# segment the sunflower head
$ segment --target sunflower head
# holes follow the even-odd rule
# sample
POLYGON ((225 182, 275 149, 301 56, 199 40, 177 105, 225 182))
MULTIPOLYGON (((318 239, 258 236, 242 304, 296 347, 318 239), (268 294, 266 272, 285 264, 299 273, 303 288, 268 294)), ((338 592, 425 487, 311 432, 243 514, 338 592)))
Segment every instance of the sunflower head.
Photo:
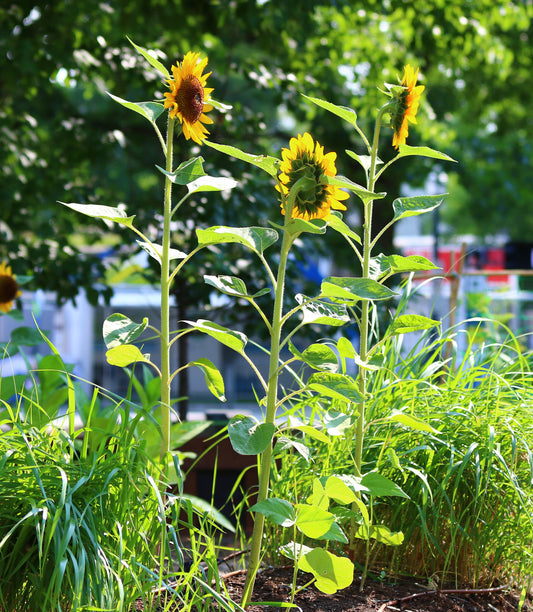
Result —
POLYGON ((398 148, 400 144, 405 144, 408 134, 408 126, 409 122, 417 124, 416 116, 419 105, 420 97, 425 88, 424 86, 416 85, 419 69, 415 69, 408 64, 404 68, 404 74, 400 86, 391 87, 392 106, 390 112, 391 117, 390 126, 394 131, 393 140, 393 147, 398 148))
POLYGON ((329 185, 326 177, 334 177, 337 172, 335 164, 336 153, 332 152, 325 154, 322 146, 314 141, 308 132, 290 140, 290 149, 282 149, 282 161, 277 189, 282 193, 281 210, 285 215, 285 203, 292 189, 296 191, 291 217, 307 220, 316 219, 327 219, 330 215, 331 209, 346 210, 346 207, 339 201, 347 199, 349 195, 336 186, 329 185))
POLYGON ((213 106, 209 104, 210 95, 213 89, 205 86, 210 73, 202 74, 208 62, 207 57, 200 61, 200 53, 188 52, 181 63, 172 66, 173 79, 166 80, 171 90, 164 93, 165 98, 164 107, 170 109, 170 117, 177 117, 182 125, 183 133, 186 139, 191 139, 200 144, 209 136, 204 124, 210 124, 214 122, 205 113, 212 110, 213 106))
POLYGON ((7 313, 12 309, 14 300, 20 296, 21 292, 15 276, 11 271, 11 267, 4 262, 0 263, 0 312, 7 313))

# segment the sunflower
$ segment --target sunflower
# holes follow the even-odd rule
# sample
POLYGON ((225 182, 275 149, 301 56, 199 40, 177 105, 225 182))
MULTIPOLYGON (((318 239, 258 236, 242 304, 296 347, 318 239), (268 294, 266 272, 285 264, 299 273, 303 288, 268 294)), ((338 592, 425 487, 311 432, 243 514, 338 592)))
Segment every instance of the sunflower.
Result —
POLYGON ((205 87, 207 79, 211 73, 203 74, 202 73, 209 59, 205 58, 198 63, 200 53, 188 52, 181 63, 172 66, 173 79, 167 79, 171 91, 164 93, 165 98, 164 107, 169 108, 171 117, 178 117, 182 125, 183 133, 186 139, 191 139, 200 144, 208 136, 208 132, 204 125, 214 123, 211 119, 203 114, 212 110, 213 106, 209 104, 210 95, 213 89, 205 87))
POLYGON ((290 149, 282 149, 282 162, 280 168, 279 182, 276 188, 282 193, 283 197, 281 205, 282 213, 285 214, 284 203, 292 187, 302 178, 309 180, 299 182, 299 189, 292 208, 292 218, 298 218, 306 220, 315 219, 328 219, 331 209, 346 210, 345 206, 339 201, 347 199, 349 195, 338 187, 328 184, 326 177, 334 177, 337 172, 335 164, 336 156, 335 152, 324 154, 324 149, 319 143, 315 143, 308 132, 290 140, 290 149))
POLYGON ((423 85, 416 86, 419 69, 415 69, 408 64, 404 68, 404 74, 401 83, 401 87, 394 87, 392 94, 395 102, 391 111, 391 121, 390 125, 394 130, 393 145, 397 150, 400 144, 405 144, 408 134, 408 126, 409 122, 417 124, 416 116, 418 109, 420 97, 425 88, 423 85))
POLYGON ((21 291, 19 290, 19 286, 16 280, 16 276, 11 271, 11 267, 4 262, 0 263, 0 312, 7 313, 13 308, 13 301, 21 295, 21 291))

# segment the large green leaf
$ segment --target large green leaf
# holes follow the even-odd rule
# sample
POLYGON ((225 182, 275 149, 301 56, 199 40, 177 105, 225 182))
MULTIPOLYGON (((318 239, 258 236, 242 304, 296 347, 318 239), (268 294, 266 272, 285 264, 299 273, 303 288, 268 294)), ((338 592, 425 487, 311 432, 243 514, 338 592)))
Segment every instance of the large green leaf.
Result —
POLYGON ((429 271, 439 269, 433 262, 423 256, 415 255, 408 256, 392 255, 385 255, 381 254, 371 259, 371 277, 377 280, 387 275, 401 273, 405 273, 421 271, 429 271))
POLYGON ((323 371, 336 372, 338 369, 338 360, 336 354, 328 345, 316 343, 311 345, 301 352, 291 343, 289 343, 289 349, 293 355, 308 365, 315 369, 323 371))
POLYGON ((114 365, 120 367, 125 367, 133 363, 142 362, 150 363, 149 356, 143 355, 139 348, 134 345, 128 344, 130 345, 117 345, 107 350, 106 355, 107 362, 111 365, 114 365))
POLYGON ((131 228, 135 217, 135 215, 128 217, 124 210, 115 207, 111 207, 103 205, 98 205, 74 203, 67 203, 59 201, 59 203, 85 215, 91 217, 112 221, 131 228))
POLYGON ((308 381, 306 387, 324 396, 343 401, 356 403, 361 402, 363 398, 358 389, 356 382, 349 377, 341 374, 320 372, 312 375, 308 381))
POLYGON ((204 281, 208 284, 216 288, 223 293, 235 297, 248 299, 252 299, 268 293, 270 293, 270 288, 264 288, 252 295, 248 294, 246 286, 243 280, 237 277, 224 275, 217 276, 209 275, 204 275, 204 281))
POLYGON ((303 317, 302 322, 305 324, 317 324, 333 326, 341 326, 349 322, 350 318, 344 304, 337 304, 318 299, 310 298, 302 294, 298 294, 294 297, 298 303, 302 304, 302 309, 303 317))
POLYGON ((275 498, 271 498, 257 503, 249 509, 253 512, 258 512, 262 514, 272 522, 283 527, 289 527, 293 525, 296 517, 295 511, 291 503, 283 499, 275 498))
POLYGON ((394 216, 393 220, 397 221, 400 219, 412 216, 415 216, 429 212, 440 206, 447 194, 441 194, 439 195, 428 195, 399 198, 395 199, 393 203, 394 216))
POLYGON ((136 44, 128 37, 127 37, 129 41, 136 50, 157 70, 167 79, 169 79, 171 75, 166 68, 155 56, 155 52, 146 49, 136 44))
POLYGON ((404 540, 404 536, 402 532, 393 532, 387 527, 383 525, 371 525, 368 527, 365 525, 361 525, 355 533, 355 537, 366 540, 370 538, 387 545, 396 546, 401 545, 404 540))
POLYGON ((295 525, 305 536, 312 538, 319 538, 329 531, 335 519, 333 514, 316 506, 307 504, 296 504, 296 518, 295 525))
POLYGON ((130 102, 108 92, 106 92, 108 96, 118 103, 127 108, 139 114, 148 120, 150 123, 155 124, 157 119, 165 110, 163 104, 155 102, 130 102))
POLYGON ((369 191, 365 188, 353 182, 349 179, 339 175, 334 177, 326 177, 327 183, 351 191, 361 198, 364 201, 380 199, 384 198, 387 194, 384 192, 376 193, 369 191))
POLYGON ((270 423, 261 423, 251 416, 238 415, 233 417, 228 425, 228 433, 232 446, 236 452, 242 455, 256 455, 262 453, 271 444, 275 431, 275 426, 270 423))
POLYGON ((139 337, 146 328, 149 320, 145 317, 141 323, 136 323, 126 316, 119 313, 114 313, 105 320, 103 326, 103 336, 107 349, 117 346, 132 343, 139 337))
POLYGON ((385 300, 397 295, 394 291, 372 279, 366 279, 347 277, 328 277, 322 282, 321 289, 321 295, 328 298, 352 301, 357 300, 385 300))
POLYGON ((395 159, 407 156, 420 156, 437 159, 448 161, 456 162, 457 161, 446 154, 432 149, 428 147, 424 146, 413 147, 406 144, 400 144, 399 148, 399 152, 395 159))
POLYGON ((212 337, 221 343, 239 353, 243 353, 247 340, 246 335, 238 331, 234 331, 207 320, 200 319, 196 321, 183 321, 195 329, 212 337))
POLYGON ((216 177, 207 175, 198 178, 192 182, 187 184, 187 187, 189 194, 211 191, 225 191, 233 189, 238 183, 234 179, 227 177, 216 177))
POLYGON ((361 484, 368 489, 368 494, 376 497, 383 496, 396 496, 409 499, 409 497, 401 488, 388 478, 377 472, 369 472, 362 477, 361 484))
POLYGON ((0 400, 8 402, 7 401, 11 398, 22 393, 25 387, 25 384, 27 379, 27 375, 13 375, 11 376, 5 376, 0 378, 0 400))
POLYGON ((187 185, 200 178, 205 176, 206 174, 203 167, 204 158, 200 156, 198 157, 192 158, 180 164, 176 170, 172 172, 168 172, 159 166, 155 167, 166 176, 167 176, 172 183, 180 185, 187 185))
POLYGON ((421 315, 410 314, 408 315, 400 315, 394 318, 387 330, 386 335, 389 336, 403 334, 416 331, 420 331, 441 325, 440 321, 431 319, 421 315))
POLYGON ((355 127, 357 126, 357 115, 355 111, 350 108, 336 105, 328 101, 318 98, 309 96, 302 94, 304 98, 305 98, 320 107, 325 109, 339 117, 350 124, 355 127))
POLYGON ((353 581, 354 565, 350 559, 343 557, 338 557, 323 548, 315 548, 301 557, 299 561, 299 567, 302 571, 312 573, 316 580, 315 585, 321 592, 328 594, 332 594, 351 585, 353 581))
POLYGON ((221 145, 205 139, 204 143, 212 148, 230 156, 258 167, 274 177, 277 175, 279 166, 281 162, 279 159, 273 157, 260 155, 255 155, 244 152, 237 148, 229 145, 221 145))
POLYGON ((22 326, 14 329, 11 333, 11 343, 18 346, 37 346, 43 344, 43 333, 46 334, 48 333, 33 327, 22 326))
POLYGON ((205 229, 197 229, 196 232, 199 246, 206 246, 214 244, 229 243, 238 243, 247 247, 260 254, 267 248, 273 244, 278 240, 278 233, 274 230, 269 228, 253 227, 238 228, 222 226, 215 226, 205 229))

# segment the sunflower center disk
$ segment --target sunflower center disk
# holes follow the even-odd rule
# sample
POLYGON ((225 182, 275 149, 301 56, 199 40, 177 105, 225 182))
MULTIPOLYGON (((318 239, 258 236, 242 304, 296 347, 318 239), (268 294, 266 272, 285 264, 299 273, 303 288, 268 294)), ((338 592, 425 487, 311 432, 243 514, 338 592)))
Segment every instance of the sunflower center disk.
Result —
POLYGON ((18 285, 16 281, 10 276, 4 275, 0 275, 0 303, 6 303, 10 302, 16 298, 18 293, 18 285))
POLYGON ((307 213, 312 217, 322 206, 326 200, 324 186, 321 181, 323 173, 323 168, 313 160, 297 159, 293 161, 291 170, 289 173, 289 189, 300 179, 304 177, 308 180, 304 184, 303 188, 299 190, 295 200, 295 205, 300 213, 307 213))
POLYGON ((200 82, 196 76, 192 75, 183 80, 176 94, 176 99, 179 110, 186 121, 190 124, 196 123, 199 119, 203 111, 204 105, 204 90, 200 82))

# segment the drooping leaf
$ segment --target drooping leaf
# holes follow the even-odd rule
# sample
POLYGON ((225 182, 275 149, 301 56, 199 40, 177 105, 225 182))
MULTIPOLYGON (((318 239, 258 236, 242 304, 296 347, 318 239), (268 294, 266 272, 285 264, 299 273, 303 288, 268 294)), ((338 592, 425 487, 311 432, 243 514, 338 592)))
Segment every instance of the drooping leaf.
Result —
POLYGON ((440 195, 428 195, 399 198, 395 199, 393 203, 394 216, 393 220, 396 221, 403 218, 414 216, 430 212, 439 206, 443 201, 446 195, 445 193, 440 195))
POLYGON ((350 318, 344 305, 308 297, 302 294, 298 294, 294 297, 298 303, 302 305, 302 309, 303 317, 302 322, 305 324, 317 324, 333 326, 341 326, 349 322, 350 318))
POLYGON ((296 517, 295 511, 291 503, 283 499, 277 498, 270 498, 254 504, 250 509, 253 512, 258 512, 262 514, 272 522, 283 527, 289 527, 293 525, 296 517))
POLYGON ((299 563, 299 567, 302 571, 312 573, 316 580, 315 585, 321 592, 328 594, 332 594, 351 585, 353 581, 354 565, 350 559, 336 556, 327 550, 320 548, 315 548, 301 557, 299 563))
POLYGON ((139 114, 148 120, 150 123, 155 124, 157 119, 165 110, 163 104, 155 102, 130 102, 108 92, 106 92, 108 96, 121 105, 139 114))
POLYGON ((361 240, 359 236, 353 231, 349 227, 342 219, 341 214, 337 211, 332 211, 330 216, 327 222, 328 226, 341 234, 346 236, 350 238, 356 242, 356 243, 361 244, 361 240))
POLYGON ((303 233, 324 234, 327 228, 327 224, 325 220, 321 219, 306 220, 298 218, 291 218, 285 226, 285 231, 291 235, 303 233))
POLYGON ((183 321, 198 331, 205 333, 225 345, 239 353, 242 353, 247 342, 247 338, 245 334, 237 331, 234 331, 207 320, 200 319, 196 321, 183 321))
POLYGON ((270 423, 259 423, 254 417, 250 416, 237 415, 233 417, 228 425, 228 433, 232 446, 237 453, 244 455, 256 455, 261 453, 271 444, 275 431, 275 426, 270 423))
MULTIPOLYGON (((353 159, 359 163, 363 168, 368 175, 369 171, 371 166, 371 155, 360 155, 355 152, 350 150, 346 150, 346 154, 353 159)), ((376 166, 384 163, 378 158, 376 160, 376 166)))
POLYGON ((268 228, 257 227, 235 228, 223 226, 216 226, 206 229, 197 229, 196 232, 199 246, 205 246, 214 244, 229 243, 237 243, 242 244, 256 252, 262 254, 264 250, 273 244, 278 240, 278 235, 275 230, 268 228))
POLYGON ((139 337, 146 328, 148 324, 148 319, 144 318, 142 323, 136 323, 126 316, 119 313, 114 313, 105 320, 103 326, 103 339, 108 349, 113 347, 132 343, 139 337))
POLYGON ((323 419, 324 425, 329 435, 334 436, 339 436, 344 435, 346 431, 352 427, 354 422, 354 416, 340 412, 331 410, 324 415, 323 419))
POLYGON ((226 401, 224 381, 221 374, 211 361, 205 358, 200 358, 188 364, 190 366, 195 366, 201 369, 204 374, 206 384, 209 390, 215 397, 221 401, 226 401))
POLYGON ((59 201, 59 203, 68 207, 89 217, 102 219, 112 221, 131 228, 135 217, 135 215, 128 217, 124 210, 115 207, 111 207, 103 205, 98 205, 74 203, 67 203, 59 201))
POLYGON ((298 440, 293 439, 286 436, 279 436, 277 439, 274 450, 276 454, 286 450, 293 450, 297 452, 307 463, 309 463, 311 450, 305 444, 298 440))
POLYGON ((336 502, 343 505, 351 503, 356 500, 356 495, 354 491, 337 476, 330 476, 325 483, 325 491, 328 496, 336 502))
POLYGON ((342 374, 336 373, 328 373, 320 372, 312 375, 309 379, 306 386, 311 389, 324 396, 343 401, 356 403, 361 402, 363 398, 358 389, 356 382, 351 378, 342 374))
POLYGON ((404 540, 404 536, 402 532, 393 532, 387 527, 383 525, 371 525, 368 527, 365 525, 361 525, 355 533, 355 537, 366 540, 370 538, 387 545, 398 546, 402 544, 404 540))
POLYGON ((372 279, 368 279, 347 277, 328 277, 322 282, 321 289, 321 295, 325 297, 352 301, 357 300, 385 300, 397 295, 394 291, 372 279))
POLYGON ((303 433, 307 436, 316 440, 327 444, 331 444, 332 440, 321 430, 309 425, 292 425, 290 429, 294 429, 303 433))
MULTIPOLYGON (((160 263, 161 263, 162 259, 162 255, 163 249, 162 245, 147 242, 138 240, 136 243, 154 259, 160 263)), ((169 260, 184 259, 187 257, 187 254, 174 248, 169 248, 169 260)))
POLYGON ((266 172, 273 177, 277 175, 279 166, 281 162, 279 159, 273 157, 260 155, 255 155, 244 152, 237 148, 229 145, 222 145, 205 139, 204 143, 212 148, 242 161, 244 161, 258 167, 266 172))
MULTIPOLYGON (((33 327, 22 326, 14 329, 11 333, 11 343, 18 346, 38 346, 44 342, 42 333, 47 333, 33 327)), ((4 357, 3 353, 0 357, 4 357)))

